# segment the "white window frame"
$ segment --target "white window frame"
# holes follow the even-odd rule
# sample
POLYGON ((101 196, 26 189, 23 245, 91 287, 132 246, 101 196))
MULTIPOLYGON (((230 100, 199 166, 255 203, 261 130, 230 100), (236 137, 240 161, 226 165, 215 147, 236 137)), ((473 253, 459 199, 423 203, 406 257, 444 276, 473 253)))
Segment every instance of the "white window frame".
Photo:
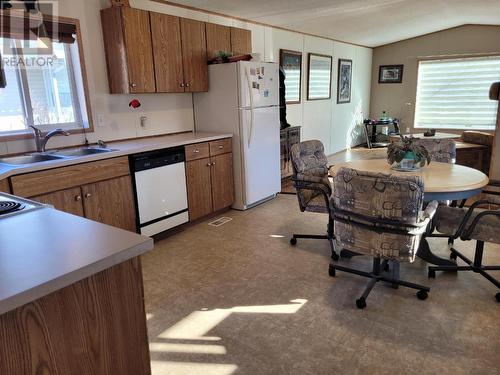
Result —
MULTIPOLYGON (((25 129, 14 131, 0 131, 0 137, 3 136, 31 133, 30 126, 39 127, 44 133, 56 129, 61 128, 65 130, 74 130, 83 129, 85 126, 82 115, 79 96, 75 76, 74 61, 70 44, 63 44, 65 55, 66 66, 68 73, 70 89, 72 101, 75 120, 74 122, 41 124, 35 124, 28 81, 27 73, 24 68, 16 68, 17 83, 19 88, 19 92, 23 105, 23 109, 25 121, 25 129)), ((16 57, 23 57, 22 45, 20 40, 14 40, 14 45, 13 49, 16 57)))
MULTIPOLYGON (((432 126, 426 125, 419 125, 418 120, 418 110, 420 74, 420 64, 423 62, 446 62, 469 59, 478 59, 493 58, 500 59, 500 55, 492 55, 472 56, 468 56, 452 57, 447 58, 427 59, 422 59, 418 60, 418 64, 417 69, 418 72, 417 77, 417 81, 415 98, 415 102, 414 125, 415 129, 427 129, 432 128, 432 126)), ((480 126, 482 125, 472 126, 474 125, 468 126, 454 125, 434 126, 438 130, 475 130, 494 131, 496 123, 494 120, 491 126, 480 126)), ((485 96, 487 99, 488 93, 486 90, 485 96)))

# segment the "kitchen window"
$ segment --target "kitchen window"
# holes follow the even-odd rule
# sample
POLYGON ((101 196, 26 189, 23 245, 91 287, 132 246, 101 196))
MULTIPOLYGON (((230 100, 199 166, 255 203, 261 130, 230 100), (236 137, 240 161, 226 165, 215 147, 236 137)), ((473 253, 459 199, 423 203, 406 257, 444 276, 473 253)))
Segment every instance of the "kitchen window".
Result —
MULTIPOLYGON (((85 98, 84 77, 76 35, 76 25, 65 25, 59 28, 59 35, 50 39, 37 37, 26 40, 13 27, 0 38, 0 49, 5 86, 0 89, 0 138, 21 136, 31 133, 30 126, 34 126, 46 132, 59 128, 69 131, 77 132, 91 128, 85 98)), ((50 31, 55 27, 51 26, 50 31)))
POLYGON ((419 65, 415 119, 415 128, 454 129, 485 130, 494 130, 497 116, 498 101, 489 100, 489 90, 492 83, 500 80, 500 56, 492 56, 488 57, 482 57, 420 61, 419 65))

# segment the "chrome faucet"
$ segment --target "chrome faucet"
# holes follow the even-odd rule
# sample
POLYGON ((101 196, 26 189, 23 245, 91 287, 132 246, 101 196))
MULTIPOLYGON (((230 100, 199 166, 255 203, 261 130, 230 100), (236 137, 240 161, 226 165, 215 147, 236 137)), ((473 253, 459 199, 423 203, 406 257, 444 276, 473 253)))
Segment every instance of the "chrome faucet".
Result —
POLYGON ((33 126, 30 126, 33 130, 36 147, 37 152, 45 152, 46 150, 46 145, 50 138, 56 135, 61 135, 68 136, 71 134, 61 129, 57 129, 52 131, 48 133, 44 136, 41 130, 40 129, 33 126))

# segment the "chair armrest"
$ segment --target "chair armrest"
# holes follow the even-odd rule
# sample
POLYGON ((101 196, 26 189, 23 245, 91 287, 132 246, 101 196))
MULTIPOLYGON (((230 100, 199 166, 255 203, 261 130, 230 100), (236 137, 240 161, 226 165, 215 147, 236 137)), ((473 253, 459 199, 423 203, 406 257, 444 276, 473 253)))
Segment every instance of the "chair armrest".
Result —
POLYGON ((311 176, 302 176, 299 180, 299 178, 292 177, 292 181, 294 181, 295 187, 299 190, 301 189, 314 191, 318 193, 322 194, 325 200, 325 204, 328 210, 330 209, 330 197, 332 193, 332 189, 330 185, 326 185, 321 177, 311 176))
MULTIPOLYGON (((500 203, 498 199, 494 198, 493 199, 485 199, 474 202, 469 208, 464 217, 455 234, 453 238, 457 238, 461 237, 466 234, 463 233, 475 210, 481 205, 486 204, 490 204, 497 205, 500 203)), ((473 230, 467 230, 470 236, 473 230)), ((477 220, 475 220, 474 228, 477 224, 477 220)), ((488 212, 496 212, 494 211, 485 211, 488 212)), ((468 229, 473 226, 471 224, 468 229)), ((479 216, 482 214, 478 215, 479 216)))
POLYGON ((439 202, 437 201, 431 201, 427 206, 424 212, 424 218, 427 219, 432 220, 436 213, 439 205, 439 202))
POLYGON ((323 177, 298 174, 296 177, 291 177, 295 184, 297 188, 301 188, 313 190, 317 190, 319 189, 329 195, 331 195, 332 191, 332 187, 331 187, 330 183, 325 183, 325 179, 327 176, 323 177))
POLYGON ((500 218, 500 210, 492 210, 488 211, 485 211, 478 214, 472 221, 472 222, 467 228, 461 235, 460 238, 463 240, 470 240, 473 232, 480 221, 481 220, 485 217, 490 216, 496 216, 500 218))

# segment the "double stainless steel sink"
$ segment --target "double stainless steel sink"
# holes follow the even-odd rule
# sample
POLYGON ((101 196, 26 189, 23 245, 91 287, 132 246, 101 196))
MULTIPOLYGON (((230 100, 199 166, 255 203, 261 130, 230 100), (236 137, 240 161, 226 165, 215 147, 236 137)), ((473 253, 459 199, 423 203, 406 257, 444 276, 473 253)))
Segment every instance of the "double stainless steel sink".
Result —
POLYGON ((97 147, 85 147, 83 148, 64 150, 54 152, 36 153, 26 155, 2 158, 0 158, 0 164, 17 165, 24 165, 57 160, 75 158, 92 155, 99 154, 108 153, 116 150, 107 148, 97 147))

